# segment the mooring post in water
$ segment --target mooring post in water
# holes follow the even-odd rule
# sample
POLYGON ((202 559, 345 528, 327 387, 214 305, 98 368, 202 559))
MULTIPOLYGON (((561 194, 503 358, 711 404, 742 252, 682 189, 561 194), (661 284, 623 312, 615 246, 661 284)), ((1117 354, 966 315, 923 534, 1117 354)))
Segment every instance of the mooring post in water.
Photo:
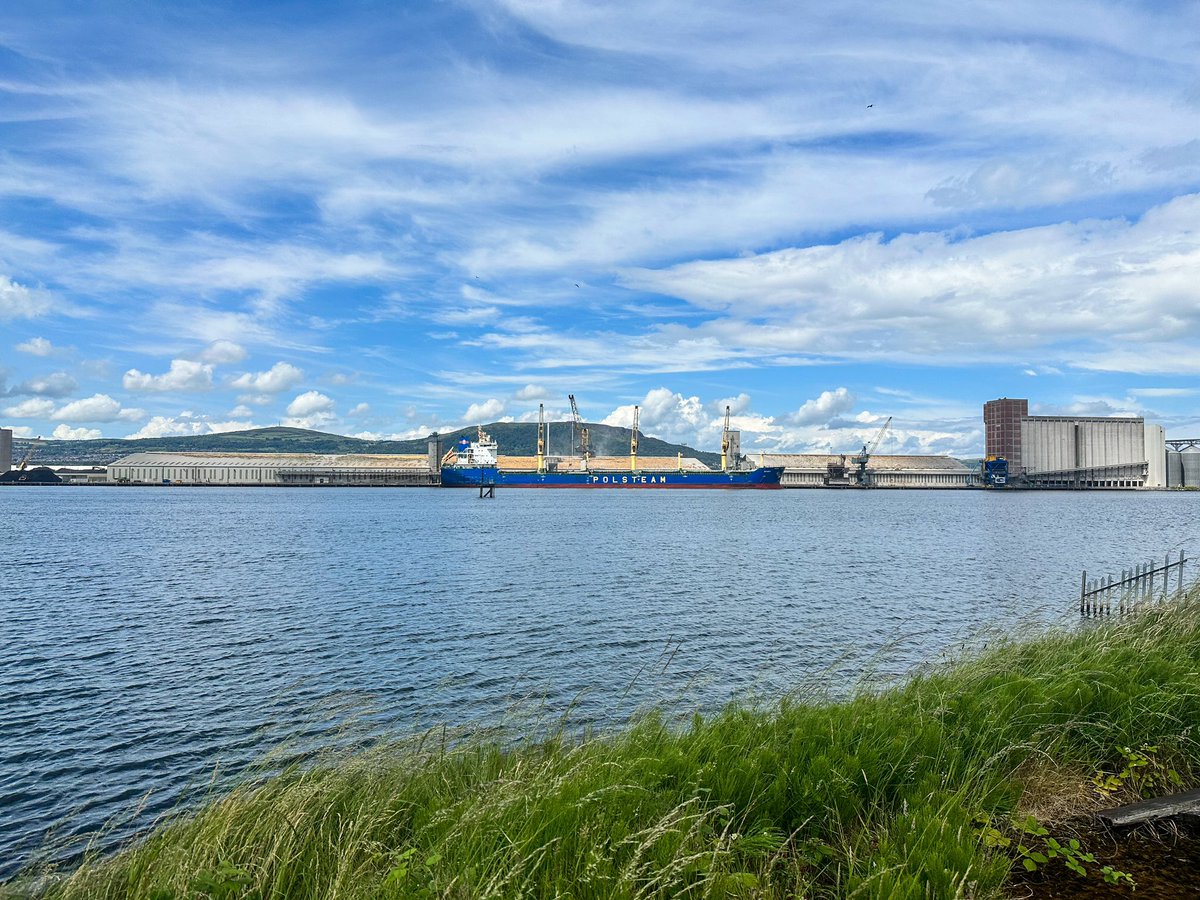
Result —
POLYGON ((479 498, 482 499, 486 498, 490 499, 494 499, 495 493, 495 483, 486 484, 481 482, 479 490, 479 498))
POLYGON ((1085 603, 1087 595, 1087 573, 1085 569, 1082 574, 1081 582, 1080 605, 1080 612, 1083 616, 1085 612, 1085 603))

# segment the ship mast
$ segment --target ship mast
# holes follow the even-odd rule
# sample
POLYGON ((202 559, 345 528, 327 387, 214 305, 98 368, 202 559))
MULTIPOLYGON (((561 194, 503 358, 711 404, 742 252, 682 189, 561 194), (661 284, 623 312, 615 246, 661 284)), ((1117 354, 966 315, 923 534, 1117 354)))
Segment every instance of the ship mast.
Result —
POLYGON ((635 405, 634 410, 633 426, 631 435, 630 450, 630 457, 631 471, 637 471, 638 434, 640 415, 640 410, 639 406, 635 405))

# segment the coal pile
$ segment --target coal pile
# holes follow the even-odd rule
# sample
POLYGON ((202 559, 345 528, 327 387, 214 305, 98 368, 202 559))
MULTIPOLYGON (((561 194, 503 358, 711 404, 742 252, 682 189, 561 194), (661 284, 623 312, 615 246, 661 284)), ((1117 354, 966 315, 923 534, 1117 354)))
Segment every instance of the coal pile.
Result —
POLYGON ((13 484, 24 485, 46 485, 63 484, 62 479, 46 466, 23 470, 12 470, 0 476, 0 485, 9 485, 13 484))

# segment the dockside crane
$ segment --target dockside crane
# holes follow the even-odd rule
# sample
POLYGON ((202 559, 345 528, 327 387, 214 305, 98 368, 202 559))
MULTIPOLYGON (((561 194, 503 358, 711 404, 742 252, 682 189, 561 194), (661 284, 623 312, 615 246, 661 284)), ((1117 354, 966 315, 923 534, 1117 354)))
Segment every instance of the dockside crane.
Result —
POLYGON ((631 471, 637 471, 638 432, 640 421, 640 407, 635 404, 634 408, 633 423, 630 446, 630 457, 631 471))
POLYGON ((870 459, 889 428, 893 418, 889 416, 879 430, 875 437, 869 445, 865 443, 860 454, 852 458, 851 462, 857 467, 856 474, 856 482, 859 487, 871 487, 871 480, 867 467, 870 459))

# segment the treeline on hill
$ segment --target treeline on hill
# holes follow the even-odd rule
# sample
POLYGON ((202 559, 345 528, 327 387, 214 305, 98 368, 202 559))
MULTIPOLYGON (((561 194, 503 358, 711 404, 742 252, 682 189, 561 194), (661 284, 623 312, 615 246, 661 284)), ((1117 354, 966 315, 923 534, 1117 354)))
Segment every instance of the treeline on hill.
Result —
MULTIPOLYGON (((94 464, 106 465, 134 452, 290 453, 355 454, 422 454, 427 452, 428 437, 402 441, 376 441, 289 427, 270 427, 205 435, 136 439, 101 438, 96 440, 68 441, 46 440, 35 448, 32 463, 94 464)), ((494 423, 483 427, 497 441, 501 455, 531 456, 536 453, 537 423, 494 423)), ((591 450, 598 455, 625 455, 629 451, 630 429, 589 423, 591 450)), ((646 456, 683 456, 697 458, 709 465, 719 465, 719 454, 699 451, 691 447, 671 443, 639 433, 639 454, 646 456)), ((549 426, 549 455, 568 455, 571 450, 571 423, 555 422, 549 426)), ((465 428, 441 435, 443 450, 451 448, 461 437, 475 439, 476 428, 465 428)), ((18 439, 13 445, 16 459, 24 457, 32 441, 18 439)))

